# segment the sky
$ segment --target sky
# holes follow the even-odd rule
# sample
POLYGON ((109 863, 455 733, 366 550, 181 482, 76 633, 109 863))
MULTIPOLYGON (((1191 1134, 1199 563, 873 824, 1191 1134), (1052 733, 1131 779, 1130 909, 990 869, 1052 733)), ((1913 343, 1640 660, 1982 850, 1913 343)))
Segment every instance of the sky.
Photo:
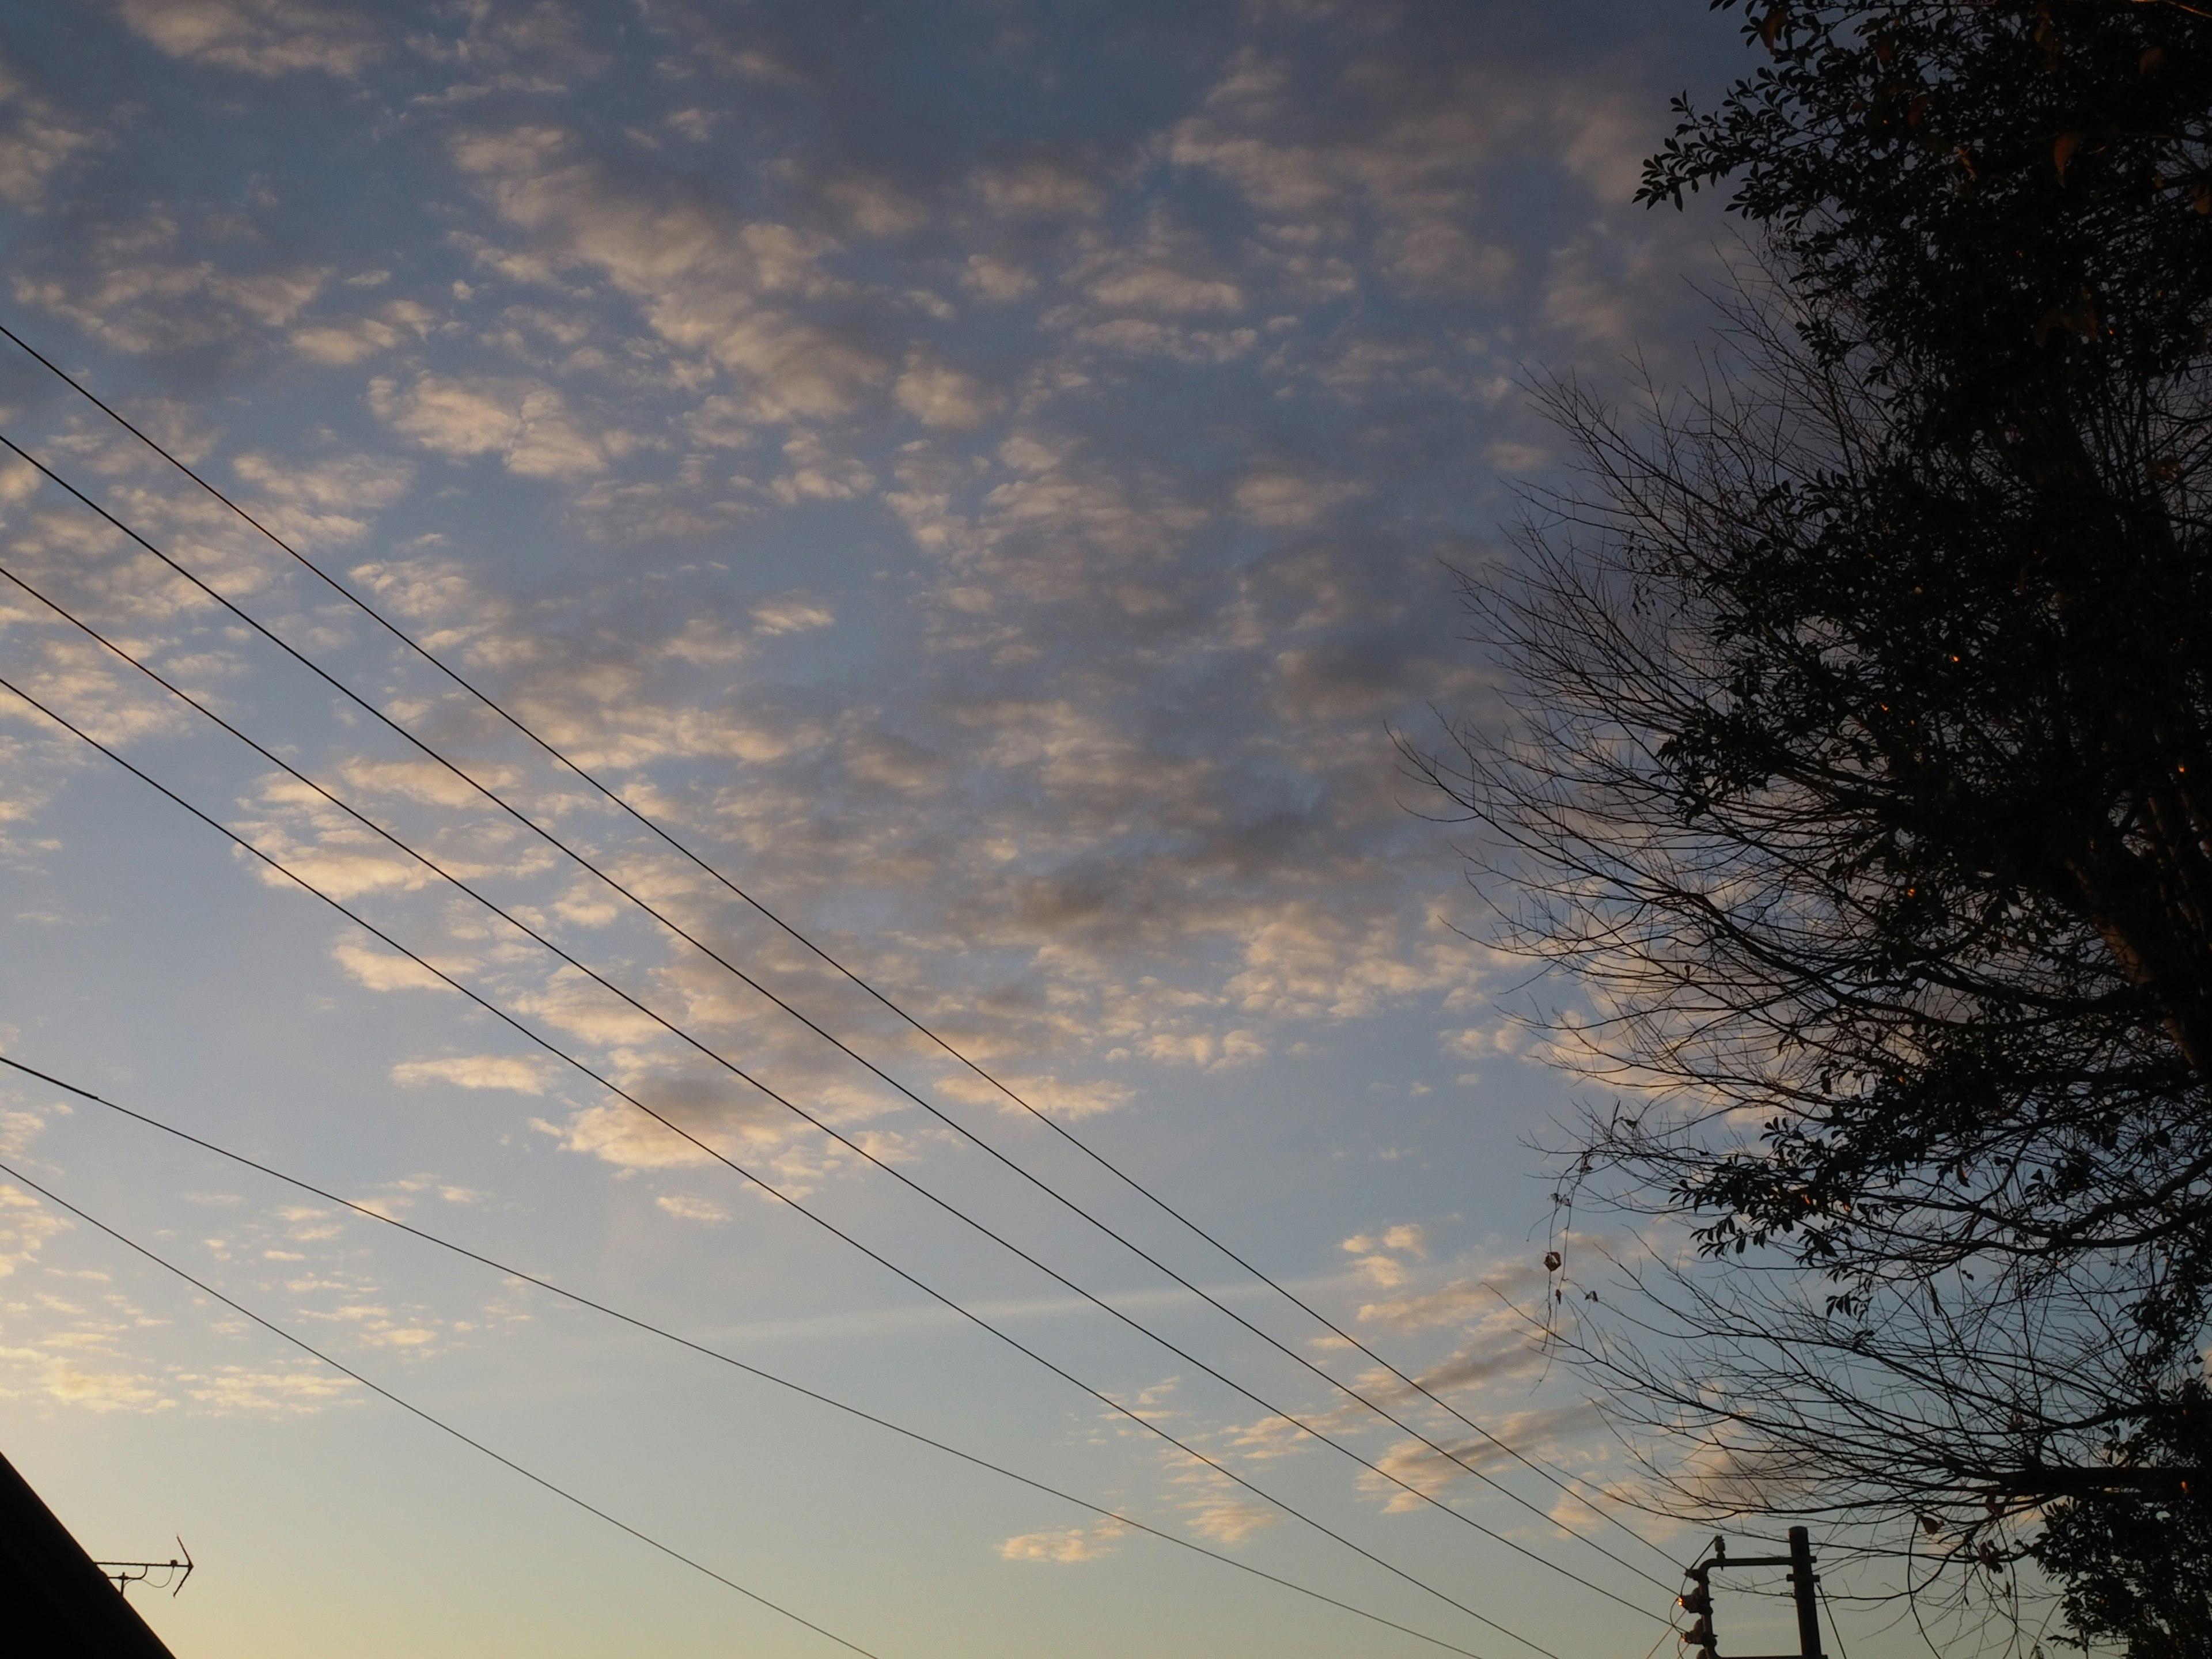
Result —
MULTIPOLYGON (((1632 1540, 1411 1393, 989 1084, 990 1075, 1517 1451, 1600 1492, 1628 1478, 1628 1450, 1535 1338, 1553 1220, 1541 1135, 1575 1097, 1518 1018, 1547 993, 1481 940, 1486 900, 1395 745, 1501 714, 1454 574, 1507 560, 1517 483, 1560 476, 1530 385, 1692 372, 1730 230, 1709 200, 1655 214, 1630 199, 1675 95, 1740 72, 1736 27, 1694 0, 1285 0, 939 4, 82 0, 9 11, 0 30, 0 319, 291 545, 303 565, 19 350, 0 341, 0 430, 138 538, 13 456, 0 472, 0 676, 81 732, 0 692, 0 1053, 364 1206, 356 1212, 27 1076, 1 1081, 0 1445, 98 1556, 197 1560, 185 1591, 132 1597, 179 1656, 844 1652, 437 1426, 882 1659, 1444 1652, 1304 1595, 1312 1589, 1483 1656, 1639 1655, 1701 1540, 1646 1516, 1632 1540), (1270 1575, 1274 1583, 919 1444, 380 1224, 386 1215, 1270 1575), (629 816, 346 598, 359 598, 636 810, 629 816), (1521 1504, 1330 1389, 1358 1382, 1521 1504), (1272 1348, 1074 1212, 1078 1205, 1273 1338, 1272 1348), (969 1070, 806 948, 802 934, 976 1064, 969 1070), (733 967, 866 1059, 872 1073, 733 975, 733 967)), ((1788 1642, 1778 1603, 1744 1601, 1729 1644, 1788 1642)))

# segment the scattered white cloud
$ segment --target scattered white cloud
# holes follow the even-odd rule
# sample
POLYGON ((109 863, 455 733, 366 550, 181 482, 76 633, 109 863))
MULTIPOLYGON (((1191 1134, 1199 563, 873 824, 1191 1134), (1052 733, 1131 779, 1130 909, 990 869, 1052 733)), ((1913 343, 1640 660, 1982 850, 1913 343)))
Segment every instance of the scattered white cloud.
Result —
POLYGON ((723 1206, 696 1195, 685 1194, 659 1194, 655 1200, 656 1206, 672 1217, 710 1225, 720 1224, 728 1219, 729 1212, 723 1206))
POLYGON ((534 1096, 544 1093, 547 1082, 544 1066, 535 1060, 512 1055, 481 1054, 404 1062, 391 1067, 391 1079, 401 1086, 412 1088, 438 1083, 468 1090, 498 1090, 534 1096))
POLYGON ((851 410, 864 390, 888 378, 889 366, 860 332, 806 319, 790 308, 794 302, 830 297, 839 287, 822 266, 833 245, 821 236, 771 222, 741 219, 711 196, 675 191, 640 193, 582 155, 566 132, 547 125, 467 134, 453 148, 457 167, 483 190, 500 220, 531 240, 524 264, 509 265, 511 276, 541 279, 557 282, 559 271, 579 267, 602 276, 635 303, 655 333, 682 351, 702 354, 737 379, 750 419, 772 421, 833 419, 851 410))
POLYGON ((1232 1547, 1258 1532, 1281 1522, 1280 1512, 1250 1501, 1224 1497, 1198 1501, 1186 1507, 1186 1525, 1200 1537, 1232 1547))
POLYGON ((1114 1553, 1128 1529, 1109 1522, 1094 1527, 1069 1528, 1027 1534, 1007 1538, 999 1546, 998 1553, 1003 1560, 1024 1562, 1046 1562, 1069 1565, 1099 1559, 1114 1553))
POLYGON ((370 19, 359 13, 307 0, 119 0, 119 13, 130 28, 162 52, 180 59, 268 77, 312 70, 348 79, 356 77, 380 55, 384 47, 370 19))
POLYGON ((1389 1228, 1376 1235, 1361 1234, 1344 1241, 1341 1249, 1355 1254, 1382 1250, 1403 1252, 1425 1260, 1428 1253, 1426 1228, 1418 1224, 1401 1224, 1389 1228))
POLYGON ((40 1348, 0 1348, 0 1363, 28 1372, 31 1386, 57 1403, 98 1413, 159 1411, 173 1407, 175 1402, 165 1391, 160 1380, 140 1371, 94 1369, 73 1356, 50 1352, 40 1348))
MULTIPOLYGON (((316 318, 294 325, 288 337, 294 351, 309 362, 325 367, 347 368, 405 344, 422 341, 437 322, 434 312, 415 301, 392 301, 374 314, 316 318)), ((348 285, 359 284, 361 277, 347 278, 348 285)))
POLYGON ((434 974, 405 957, 350 940, 342 940, 331 948, 331 959, 356 982, 372 991, 443 988, 442 982, 434 974))
POLYGON ((332 273, 327 267, 262 258, 241 269, 196 252, 185 224, 172 213, 155 209, 137 218, 101 222, 55 249, 37 268, 20 267, 14 285, 18 300, 65 319, 112 349, 131 354, 179 351, 228 343, 257 333, 287 330, 321 291, 332 273))
POLYGON ((1108 191, 1095 168, 1073 161, 1035 159, 1016 163, 988 166, 979 170, 974 177, 974 186, 990 211, 1007 217, 1090 217, 1097 215, 1105 204, 1108 191))
POLYGON ((617 1167, 631 1169, 662 1169, 695 1167, 714 1162, 712 1156, 699 1146, 623 1103, 611 1103, 579 1111, 565 1126, 537 1120, 532 1127, 556 1139, 564 1150, 601 1159, 617 1167))
MULTIPOLYGON (((327 244, 281 154, 216 210, 109 190, 108 157, 137 142, 0 75, 0 200, 31 210, 83 193, 81 217, 33 220, 9 279, 75 352, 174 354, 184 436, 289 538, 352 552, 348 578, 640 807, 653 812, 1060 1121, 1203 1097, 1202 1078, 1366 1042, 1388 1014, 1393 1058, 1487 1064, 1516 1049, 1484 1009, 1498 962, 1454 931, 1456 871, 1436 830, 1407 815, 1389 738, 1472 687, 1437 561, 1479 561, 1489 476, 1549 465, 1512 403, 1518 362, 1637 337, 1680 248, 1601 203, 1642 142, 1632 111, 1582 63, 1534 73, 1442 27, 1435 13, 1253 7, 1199 103, 1065 154, 1000 133, 981 149, 890 155, 849 125, 806 155, 762 150, 767 102, 842 118, 804 49, 743 16, 653 7, 670 108, 622 134, 581 108, 601 62, 573 6, 451 6, 404 45, 377 9, 272 0, 114 0, 163 74, 337 76, 334 130, 423 134, 444 240, 386 248, 372 191, 360 234, 327 244), (1305 30, 1352 30, 1357 52, 1285 48, 1305 30)), ((8 532, 106 608, 347 789, 725 1051, 754 1061, 893 1160, 935 1157, 931 1136, 437 767, 300 702, 198 609, 153 610, 128 552, 64 524, 21 470, 0 474, 8 532)), ((307 794, 273 785, 236 805, 262 844, 547 1031, 688 1129, 801 1191, 848 1176, 855 1160, 682 1054, 661 1026, 538 955, 307 794)), ((849 994, 688 866, 306 584, 236 552, 243 535, 85 430, 55 439, 125 503, 405 719, 693 927, 829 1007, 849 994)), ((1438 1389, 1526 1381, 1535 1353, 1499 1297, 1527 1299, 1516 1267, 1431 1261, 1423 1228, 1331 1218, 1368 1325, 1452 1351, 1421 1375, 1438 1389)), ((160 1376, 117 1353, 39 1349, 21 1376, 103 1408, 291 1411, 341 1397, 343 1384, 246 1370, 160 1376)), ((549 1061, 466 1051, 497 1036, 450 998, 402 1006, 410 1043, 382 1061, 395 1084, 544 1096, 573 1083, 549 1061)), ((611 1176, 691 1170, 709 1156, 620 1100, 576 1096, 535 1127, 611 1176)), ((177 716, 10 614, 39 689, 120 742, 168 744, 177 716)), ((439 1351, 465 1322, 351 1284, 318 1304, 385 1365, 439 1351)), ((210 1215, 238 1271, 336 1273, 327 1215, 260 1225, 237 1204, 210 1215)), ((981 1122, 1016 1107, 883 1019, 868 1040, 981 1122)), ((1235 1543, 1274 1517, 1206 1476, 1173 1489, 1196 1535, 1235 1543)), ((398 992, 438 981, 362 936, 330 950, 352 988, 398 992)), ((1109 1553, 1116 1529, 1075 1528, 1006 1540, 1006 1559, 1073 1564, 1109 1553)), ((17 854, 58 797, 33 775, 0 808, 17 854)), ((0 1188, 0 1262, 32 1279, 46 1263, 0 1188)), ((736 1203, 666 1193, 662 1214, 732 1230, 736 1203)), ((424 1177, 377 1200, 392 1211, 477 1196, 424 1177)), ((1232 1431, 1235 1456, 1287 1455, 1274 1421, 1232 1431)), ((43 752, 10 721, 8 770, 43 752)))
POLYGON ((98 147, 100 142, 90 125, 74 118, 52 100, 36 92, 21 70, 0 56, 0 202, 21 211, 36 211, 47 203, 52 181, 76 158, 98 147))
POLYGON ((12 1185, 0 1184, 0 1278, 9 1277, 38 1257, 46 1243, 67 1227, 66 1221, 30 1194, 12 1185))
POLYGON ((217 1413, 291 1416, 311 1414, 336 1401, 359 1396, 360 1384, 331 1370, 268 1371, 228 1366, 211 1372, 181 1372, 175 1380, 195 1402, 217 1413))
POLYGON ((999 400, 979 380, 949 368, 913 359, 893 388, 897 404, 927 427, 966 430, 978 426, 997 408, 999 400))
POLYGON ((246 452, 232 459, 233 471, 252 490, 249 501, 258 518, 296 546, 313 550, 358 541, 368 533, 376 514, 402 499, 412 482, 415 469, 405 461, 362 453, 307 462, 278 458, 264 452, 246 452))
POLYGON ((1310 472, 1268 472, 1253 473, 1237 483, 1233 495, 1238 510, 1261 526, 1275 529, 1303 529, 1339 507, 1370 493, 1370 487, 1357 480, 1316 476, 1310 472))
POLYGON ((800 594, 788 594, 763 600, 752 606, 750 613, 758 631, 765 635, 777 635, 812 630, 832 626, 836 619, 833 609, 817 599, 800 594))
POLYGON ((961 270, 960 282, 963 288, 980 299, 994 304, 1006 304, 1023 299, 1036 290, 1038 279, 1028 270, 989 254, 970 254, 961 270))
POLYGON ((524 379, 444 376, 424 372, 404 383, 380 376, 369 383, 368 396, 371 410, 401 435, 427 449, 455 459, 495 454, 508 471, 522 476, 545 478, 576 478, 601 471, 608 465, 606 434, 588 434, 560 391, 542 382, 524 379))
POLYGON ((769 494, 787 507, 804 502, 830 502, 853 501, 874 489, 876 477, 863 462, 837 451, 817 432, 800 432, 781 446, 787 469, 769 483, 769 494))

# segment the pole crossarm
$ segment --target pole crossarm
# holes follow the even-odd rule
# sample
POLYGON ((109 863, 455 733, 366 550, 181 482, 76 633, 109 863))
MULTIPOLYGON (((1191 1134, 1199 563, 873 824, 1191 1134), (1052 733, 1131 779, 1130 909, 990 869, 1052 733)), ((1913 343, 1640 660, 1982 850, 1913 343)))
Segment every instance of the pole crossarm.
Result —
POLYGON ((1793 1655, 1729 1656, 1729 1659, 1826 1659, 1820 1644, 1816 1588, 1820 1581, 1814 1572, 1808 1528, 1794 1526, 1789 1529, 1790 1554, 1781 1556, 1728 1557, 1723 1537, 1715 1536, 1711 1556, 1685 1571, 1693 1587, 1679 1598, 1678 1605, 1695 1616, 1696 1622, 1684 1639, 1691 1644, 1692 1659, 1721 1659, 1713 1620, 1711 1574, 1720 1568, 1787 1566, 1799 1626, 1800 1650, 1793 1655))

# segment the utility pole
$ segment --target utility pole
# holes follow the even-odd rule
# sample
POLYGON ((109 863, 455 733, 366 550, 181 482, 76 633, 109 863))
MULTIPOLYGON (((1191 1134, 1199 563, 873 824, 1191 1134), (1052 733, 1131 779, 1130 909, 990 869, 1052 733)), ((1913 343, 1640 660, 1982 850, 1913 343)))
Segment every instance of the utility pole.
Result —
POLYGON ((1796 1613, 1800 1644, 1798 1654, 1780 1656, 1744 1656, 1741 1659, 1825 1659, 1820 1640, 1815 1576, 1808 1528, 1800 1526, 1789 1528, 1789 1555, 1729 1559, 1723 1538, 1715 1537, 1711 1556, 1686 1571, 1693 1586, 1679 1599, 1679 1605, 1695 1616, 1696 1622, 1686 1638, 1692 1646, 1692 1659, 1721 1659, 1714 1626, 1711 1573, 1723 1567, 1788 1566, 1796 1613))
POLYGON ((1808 1528, 1797 1525, 1788 1531, 1791 1570, 1788 1577, 1793 1587, 1802 1659, 1822 1659, 1816 1595, 1817 1579, 1814 1573, 1808 1528))

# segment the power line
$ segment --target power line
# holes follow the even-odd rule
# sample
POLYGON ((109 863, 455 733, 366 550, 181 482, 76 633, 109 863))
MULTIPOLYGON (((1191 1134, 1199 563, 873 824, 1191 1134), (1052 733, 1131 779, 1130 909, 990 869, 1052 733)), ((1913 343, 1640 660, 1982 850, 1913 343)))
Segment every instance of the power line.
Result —
MULTIPOLYGON (((1166 1263, 1032 1172, 865 1056, 732 962, 627 886, 507 801, 417 736, 342 683, 325 670, 262 624, 234 603, 179 564, 173 558, 37 458, 0 434, 0 442, 116 529, 134 540, 186 582, 227 610, 400 738, 458 778, 614 891, 653 918, 680 939, 695 948, 769 1001, 774 1006, 806 1026, 811 1031, 916 1105, 925 1112, 1208 1305, 1331 1387, 1509 1500, 1565 1533, 1571 1539, 1585 1545, 1606 1559, 1663 1589, 1668 1587, 1644 1571, 1562 1522, 1550 1513, 1496 1480, 1460 1453, 1448 1447, 1353 1386, 1340 1381, 1316 1362, 1232 1309, 1177 1270, 1166 1263)), ((1467 1416, 1449 1405, 1427 1388, 1377 1356, 1293 1295, 1285 1287, 1275 1284, 1250 1264, 1231 1254, 1242 1267, 1261 1278, 1313 1316, 1320 1320, 1330 1331, 1386 1367, 1393 1374, 1432 1403, 1443 1407, 1451 1416, 1527 1467, 1548 1479, 1554 1486, 1569 1493, 1598 1515, 1628 1532, 1624 1523, 1598 1510, 1597 1505, 1467 1416)), ((1358 1459, 1374 1472, 1431 1505, 1462 1522, 1468 1527, 1595 1592, 1626 1606, 1633 1605, 1613 1595, 1571 1570, 1500 1534, 1412 1484, 1364 1460, 1358 1459)), ((140 661, 104 638, 41 593, 11 574, 0 573, 165 688, 244 741, 252 743, 231 726, 215 716, 203 705, 182 692, 140 661)), ((719 1063, 743 1077, 745 1074, 532 930, 523 927, 523 931, 544 947, 559 954, 564 959, 719 1063)), ((1346 1449, 1292 1415, 1278 1410, 1207 1367, 1203 1363, 1177 1352, 1179 1355, 1206 1370, 1231 1388, 1237 1388, 1240 1393, 1246 1393, 1254 1401, 1279 1414, 1298 1429, 1340 1451, 1346 1449)), ((323 787, 294 772, 301 781, 379 835, 415 857, 422 856, 384 830, 380 826, 375 824, 323 787)), ((1066 1134, 1047 1117, 1009 1091, 1007 1095, 1042 1121, 1066 1134)), ((847 1140, 845 1143, 870 1162, 878 1164, 878 1166, 886 1169, 887 1172, 898 1174, 847 1140)), ((521 926, 488 902, 479 899, 512 925, 521 926)), ((425 858, 422 862, 448 880, 453 879, 425 858)), ((255 744, 252 746, 280 766, 284 764, 255 744)), ((884 1000, 864 981, 854 980, 879 1000, 884 1000)), ((1125 1182, 1135 1187, 1134 1182, 1117 1170, 1113 1171, 1125 1182)), ((833 963, 852 978, 850 972, 825 956, 823 959, 833 963)), ((1630 1535, 1650 1547, 1656 1548, 1632 1531, 1630 1535)), ((1194 1224, 1177 1214, 1176 1218, 1196 1231, 1194 1224)), ((792 932, 781 920, 771 916, 786 932, 792 932)), ((1158 1205, 1162 1202, 1148 1192, 1144 1193, 1158 1205)), ((793 1107, 788 1102, 779 1102, 796 1112, 799 1109, 793 1107)), ((1125 1322, 1136 1323, 1114 1310, 1125 1322)), ((458 882, 453 883, 465 892, 471 890, 458 882)), ((262 528, 246 514, 248 523, 254 523, 257 528, 262 528)), ((816 1127, 833 1133, 817 1122, 816 1127)), ((1226 1249, 1207 1237, 1218 1249, 1226 1249)), ((942 1039, 938 1039, 930 1032, 932 1038, 942 1043, 942 1039)), ((218 498, 230 503, 217 492, 218 498)), ((0 326, 0 333, 5 333, 4 326, 0 326)), ((910 1017, 901 1014, 913 1023, 910 1017)), ((809 949, 815 949, 809 941, 809 949)), ((1135 1189, 1144 1192, 1142 1187, 1135 1189)))
MULTIPOLYGON (((1613 1526, 1679 1569, 1667 1552, 1581 1491, 1579 1482, 1536 1459, 1529 1458, 1339 1325, 1205 1228, 1157 1194, 908 1011, 722 872, 406 632, 293 547, 197 471, 4 325, 0 325, 0 333, 476 701, 657 838, 873 1000, 926 1039, 1102 1168, 1240 1268, 1261 1282, 1323 1327, 1327 1331, 1518 1463, 1573 1498, 1602 1522, 1613 1526)), ((425 752, 525 824, 544 836, 546 831, 441 756, 425 749, 425 752)), ((1405 1429, 1442 1455, 1503 1493, 1533 1510, 1536 1508, 1467 1463, 1462 1457, 1428 1441, 1418 1431, 1405 1429)), ((762 987, 753 986, 829 1040, 837 1041, 762 987)), ((726 962, 721 963, 749 985, 754 982, 726 962)), ((1310 1369, 1318 1370, 1303 1355, 1284 1349, 1310 1369)), ((1205 1294, 1176 1273, 1171 1275, 1195 1293, 1205 1294)), ((1246 1327, 1279 1347, 1284 1346, 1248 1324, 1246 1327)), ((642 907, 673 929, 674 926, 649 906, 642 907)), ((857 1054, 852 1056, 872 1072, 877 1068, 857 1054)), ((1242 1325, 1248 1323, 1226 1308, 1220 1310, 1242 1325)), ((1590 1541, 1571 1529, 1570 1534, 1582 1541, 1590 1541)), ((1617 1562, 1620 1559, 1600 1548, 1600 1552, 1617 1562)), ((887 1076, 884 1080, 908 1092, 887 1076)), ((1659 1582, 1631 1567, 1650 1582, 1659 1582)), ((711 950, 706 953, 722 962, 711 950)), ((953 1123, 963 1135, 969 1132, 953 1123)), ((918 1100, 927 1110, 936 1109, 918 1100)), ((1331 1384, 1342 1389, 1332 1376, 1331 1384)), ((410 742, 416 741, 403 731, 410 742)))
POLYGON ((477 992, 436 966, 195 805, 12 682, 0 677, 0 690, 4 690, 129 772, 257 860, 316 897, 361 929, 601 1088, 643 1113, 714 1160, 864 1255, 909 1285, 1194 1461, 1287 1515, 1479 1622, 1549 1659, 1559 1656, 1332 1528, 1186 1443, 1144 1415, 1126 1407, 872 1249, 763 1177, 660 1113, 477 992))
MULTIPOLYGON (((1647 1610, 1478 1521, 1273 1403, 1064 1275, 799 1105, 621 987, 267 748, 13 572, 0 566, 0 575, 322 799, 714 1063, 987 1238, 1244 1398, 1464 1526, 1591 1592, 1639 1613, 1647 1610)), ((1348 1385, 1341 1383, 959 1125, 771 994, 763 993, 917 1104, 1145 1261, 1355 1401, 1572 1537, 1579 1535, 1348 1385)), ((0 445, 18 454, 79 501, 389 727, 459 775, 464 774, 239 607, 181 567, 161 548, 2 434, 0 445)), ((610 884, 758 990, 755 981, 610 879, 610 884)), ((538 834, 596 875, 595 868, 546 831, 538 834)), ((1591 1542, 1607 1559, 1650 1581, 1651 1577, 1591 1542)))
POLYGON ((209 1285, 185 1269, 3 1163, 0 1172, 264 1329, 434 1427, 601 1521, 755 1602, 866 1659, 878 1659, 871 1651, 750 1589, 532 1471, 377 1382, 209 1285))
POLYGON ((849 1416, 1124 1526, 1469 1659, 1480 1659, 1466 1649, 1217 1551, 1099 1503, 1085 1498, 736 1358, 730 1354, 362 1204, 1 1054, 1 1064, 156 1131, 494 1271, 849 1416))
POLYGON ((1644 1610, 1476 1521, 1258 1395, 1049 1266, 849 1139, 627 993, 424 854, 272 752, 6 568, 0 566, 0 575, 49 607, 270 763, 571 966, 776 1103, 1069 1290, 1251 1401, 1478 1533, 1632 1611, 1644 1610))

